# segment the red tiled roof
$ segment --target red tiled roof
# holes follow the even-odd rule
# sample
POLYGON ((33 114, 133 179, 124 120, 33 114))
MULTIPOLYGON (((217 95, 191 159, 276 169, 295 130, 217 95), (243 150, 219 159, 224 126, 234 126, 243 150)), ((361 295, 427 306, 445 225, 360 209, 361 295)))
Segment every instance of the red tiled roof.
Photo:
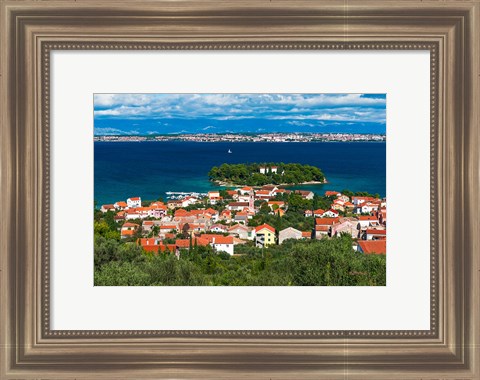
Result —
POLYGON ((267 229, 271 231, 273 233, 275 233, 275 228, 267 224, 263 224, 261 225, 256 227, 255 230, 257 232, 261 231, 263 229, 267 229))
POLYGON ((189 248, 190 246, 190 239, 177 239, 175 243, 178 248, 189 248))
POLYGON ((210 243, 215 239, 222 238, 223 236, 224 235, 216 234, 201 234, 200 237, 201 239, 205 239, 206 240, 210 243))
POLYGON ((101 208, 108 209, 114 209, 114 205, 112 204, 106 204, 101 206, 103 207, 101 208))
POLYGON ((236 229, 240 228, 244 230, 248 230, 249 229, 245 226, 241 224, 237 224, 235 225, 234 225, 229 228, 228 227, 228 231, 232 231, 236 229))
POLYGON ((138 240, 138 244, 142 246, 146 246, 157 245, 156 242, 158 241, 154 238, 141 238, 139 239, 138 240))
POLYGON ((123 201, 120 201, 115 203, 120 207, 127 207, 127 203, 123 201))
POLYGON ((316 225, 326 225, 328 226, 333 225, 339 223, 339 218, 337 217, 335 218, 316 218, 315 221, 316 225))
POLYGON ((338 192, 336 191, 326 191, 325 194, 325 196, 336 196, 341 193, 338 192))
POLYGON ((357 218, 361 221, 369 221, 378 220, 378 218, 374 216, 366 215, 364 216, 360 216, 357 218))
POLYGON ((138 227, 138 225, 134 223, 126 222, 128 223, 124 223, 122 227, 122 228, 125 227, 136 227, 134 228, 138 227))
POLYGON ((386 230, 371 229, 367 229, 366 232, 368 234, 387 235, 386 234, 386 230))
POLYGON ((140 197, 133 197, 129 198, 131 201, 136 201, 140 200, 140 197))
POLYGON ((162 230, 174 230, 178 227, 175 225, 162 225, 164 226, 159 226, 159 229, 162 230))
POLYGON ((325 211, 326 210, 320 209, 316 209, 318 210, 314 210, 313 213, 316 214, 322 215, 325 211))
POLYGON ((209 241, 206 239, 204 239, 200 237, 199 238, 195 238, 194 243, 194 245, 201 246, 205 246, 209 245, 209 241))
POLYGON ((121 235, 128 236, 128 235, 132 235, 136 232, 133 230, 122 230, 121 233, 121 235))
POLYGON ((307 238, 311 237, 311 232, 309 231, 302 231, 302 237, 307 237, 307 238))
POLYGON ((159 245, 145 245, 141 247, 146 251, 149 252, 153 252, 157 253, 160 247, 159 245))
POLYGON ((386 240, 369 240, 367 241, 359 241, 358 243, 362 250, 364 254, 386 254, 386 240))
POLYGON ((221 236, 219 237, 215 237, 213 242, 213 238, 212 240, 212 243, 215 244, 233 244, 233 237, 231 236, 221 236))
POLYGON ((144 220, 143 225, 152 225, 155 223, 152 221, 145 221, 144 220))
POLYGON ((321 231, 328 232, 330 227, 326 225, 316 225, 315 228, 316 231, 321 231))

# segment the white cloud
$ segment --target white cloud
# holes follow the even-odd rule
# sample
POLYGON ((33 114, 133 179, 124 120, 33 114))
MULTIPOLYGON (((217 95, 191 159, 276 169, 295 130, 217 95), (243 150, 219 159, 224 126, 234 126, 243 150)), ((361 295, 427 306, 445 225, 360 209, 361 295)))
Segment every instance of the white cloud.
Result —
POLYGON ((159 119, 178 118, 185 119, 206 118, 220 120, 236 120, 257 118, 261 119, 326 120, 374 121, 385 122, 385 115, 386 101, 385 96, 367 97, 361 94, 96 94, 94 98, 95 117, 109 118, 140 118, 159 119))

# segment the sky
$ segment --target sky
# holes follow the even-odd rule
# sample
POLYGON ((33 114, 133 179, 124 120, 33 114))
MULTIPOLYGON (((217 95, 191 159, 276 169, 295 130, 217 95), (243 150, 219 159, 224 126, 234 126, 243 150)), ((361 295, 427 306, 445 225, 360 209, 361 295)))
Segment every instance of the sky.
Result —
POLYGON ((191 133, 254 133, 285 132, 306 132, 385 133, 386 111, 386 94, 381 94, 94 94, 94 118, 96 135, 115 134, 168 134, 191 133))

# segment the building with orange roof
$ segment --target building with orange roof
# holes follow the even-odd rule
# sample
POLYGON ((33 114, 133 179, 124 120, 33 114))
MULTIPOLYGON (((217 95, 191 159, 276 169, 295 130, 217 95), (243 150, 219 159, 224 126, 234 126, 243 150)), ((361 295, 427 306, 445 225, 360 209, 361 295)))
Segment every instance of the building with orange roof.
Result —
POLYGON ((141 207, 141 198, 139 197, 132 197, 127 199, 127 205, 130 209, 131 208, 141 207))
POLYGON ((267 224, 263 224, 261 225, 256 227, 255 230, 255 242, 257 247, 267 247, 276 244, 276 233, 275 228, 267 224))
POLYGON ((212 239, 210 244, 215 251, 218 252, 224 252, 230 254, 228 255, 233 255, 234 253, 234 238, 231 236, 219 236, 212 239))
POLYGON ((381 240, 386 239, 386 230, 384 229, 377 229, 367 228, 364 235, 366 240, 381 240))
POLYGON ((108 211, 115 211, 115 207, 114 204, 106 204, 101 206, 100 211, 103 211, 101 212, 106 213, 108 211))
POLYGON ((136 232, 139 226, 136 224, 127 222, 123 224, 121 228, 121 238, 128 238, 133 236, 136 232))
POLYGON ((321 218, 315 218, 315 225, 314 230, 316 239, 320 239, 326 236, 331 236, 331 227, 335 225, 340 223, 340 221, 338 217, 323 217, 321 218))
POLYGON ((361 215, 359 216, 358 217, 358 229, 364 230, 365 229, 371 226, 374 226, 379 225, 379 221, 377 216, 369 215, 361 215))
POLYGON ((336 210, 330 209, 326 211, 325 211, 322 216, 323 217, 335 218, 339 216, 339 212, 336 210))
POLYGON ((358 244, 357 251, 366 254, 386 254, 386 240, 369 240, 367 241, 362 240, 358 242, 358 244))
POLYGON ((247 207, 248 209, 249 203, 247 202, 232 202, 228 204, 226 208, 231 211, 243 211, 243 209, 247 207))
POLYGON ((325 194, 326 197, 334 196, 337 197, 343 194, 339 193, 341 192, 333 191, 326 191, 325 194))
POLYGON ((312 232, 310 231, 302 231, 302 238, 305 239, 311 239, 312 235, 312 232))
POLYGON ((119 201, 115 203, 114 206, 117 210, 122 210, 126 208, 127 207, 128 207, 127 203, 123 201, 119 201))

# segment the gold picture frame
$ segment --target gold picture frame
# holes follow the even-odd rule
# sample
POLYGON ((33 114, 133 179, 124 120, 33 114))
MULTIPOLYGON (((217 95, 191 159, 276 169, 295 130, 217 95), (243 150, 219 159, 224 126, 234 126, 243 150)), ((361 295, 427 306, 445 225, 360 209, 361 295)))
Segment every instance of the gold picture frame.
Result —
POLYGON ((480 5, 479 1, 405 1, 398 3, 387 1, 246 1, 217 2, 171 1, 27 1, 1 2, 1 156, 2 210, 0 270, 1 289, 0 330, 0 378, 126 378, 265 378, 392 379, 449 378, 480 379, 480 288, 479 157, 478 150, 480 121, 480 5), (50 329, 49 236, 50 216, 49 199, 50 54, 52 50, 83 50, 262 49, 284 50, 307 49, 353 50, 429 50, 431 59, 431 311, 430 330, 420 331, 125 331, 67 331, 50 329))

